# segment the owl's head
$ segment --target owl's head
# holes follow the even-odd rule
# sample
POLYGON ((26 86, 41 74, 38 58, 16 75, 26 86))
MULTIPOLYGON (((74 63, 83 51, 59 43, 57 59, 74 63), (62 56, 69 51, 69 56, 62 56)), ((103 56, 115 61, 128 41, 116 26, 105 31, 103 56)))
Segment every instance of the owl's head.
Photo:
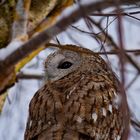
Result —
POLYGON ((54 81, 58 80, 71 73, 77 70, 78 71, 82 72, 82 71, 86 72, 88 71, 96 73, 98 72, 105 71, 109 71, 108 67, 109 68, 105 62, 101 57, 90 50, 85 48, 77 47, 75 48, 79 51, 74 51, 73 49, 76 46, 70 46, 72 49, 73 50, 67 50, 65 49, 59 50, 48 56, 46 61, 45 64, 46 79, 50 81, 54 81))
POLYGON ((50 81, 54 81, 58 80, 71 73, 75 71, 75 70, 80 68, 82 62, 82 58, 81 54, 78 53, 73 51, 65 50, 59 50, 57 51, 52 54, 51 54, 48 56, 46 62, 45 60, 45 65, 46 79, 50 81))

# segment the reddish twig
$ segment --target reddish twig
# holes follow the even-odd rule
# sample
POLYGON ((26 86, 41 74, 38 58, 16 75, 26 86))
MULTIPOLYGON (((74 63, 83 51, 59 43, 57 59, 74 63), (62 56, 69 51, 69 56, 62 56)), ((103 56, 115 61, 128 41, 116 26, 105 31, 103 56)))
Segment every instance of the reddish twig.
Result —
MULTIPOLYGON (((99 16, 112 17, 113 15, 113 17, 118 15, 116 14, 118 13, 92 13, 91 16, 99 16)), ((121 12, 120 15, 123 16, 133 15, 140 14, 140 11, 135 11, 137 12, 127 12, 129 13, 125 12, 121 12)))

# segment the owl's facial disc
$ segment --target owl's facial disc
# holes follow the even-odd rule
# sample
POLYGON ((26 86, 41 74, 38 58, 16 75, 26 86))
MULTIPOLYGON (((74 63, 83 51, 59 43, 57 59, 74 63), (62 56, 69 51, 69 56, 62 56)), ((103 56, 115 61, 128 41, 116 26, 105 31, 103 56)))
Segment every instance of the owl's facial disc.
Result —
POLYGON ((45 64, 45 66, 46 76, 47 80, 51 81, 55 81, 60 79, 76 70, 79 66, 80 68, 81 62, 81 57, 78 53, 70 51, 66 51, 66 50, 64 51, 58 51, 48 56, 47 60, 45 64))

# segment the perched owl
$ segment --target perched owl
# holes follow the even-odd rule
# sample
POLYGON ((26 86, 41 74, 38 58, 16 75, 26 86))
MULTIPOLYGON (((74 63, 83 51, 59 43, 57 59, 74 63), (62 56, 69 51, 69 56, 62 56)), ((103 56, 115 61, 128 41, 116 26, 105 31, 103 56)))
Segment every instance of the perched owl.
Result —
POLYGON ((29 110, 29 115, 25 135, 25 140, 126 140, 128 134, 129 128, 129 115, 127 103, 126 98, 124 94, 120 92, 121 88, 120 84, 116 77, 110 68, 106 63, 100 56, 89 50, 84 48, 76 47, 81 51, 77 52, 72 50, 59 50, 49 55, 45 62, 45 68, 47 80, 43 87, 36 92, 30 103, 29 110))

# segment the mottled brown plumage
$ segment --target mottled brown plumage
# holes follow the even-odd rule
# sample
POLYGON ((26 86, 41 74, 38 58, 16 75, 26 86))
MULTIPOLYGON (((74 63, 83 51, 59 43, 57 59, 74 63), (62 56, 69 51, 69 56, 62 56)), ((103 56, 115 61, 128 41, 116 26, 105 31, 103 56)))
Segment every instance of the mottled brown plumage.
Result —
POLYGON ((101 57, 96 54, 92 53, 78 53, 73 51, 67 50, 59 50, 47 58, 45 65, 46 70, 46 74, 48 79, 43 87, 37 91, 30 103, 29 112, 29 116, 25 134, 25 140, 120 140, 125 139, 128 132, 129 126, 129 115, 127 105, 126 98, 124 94, 120 93, 120 85, 116 77, 112 71, 101 57))

